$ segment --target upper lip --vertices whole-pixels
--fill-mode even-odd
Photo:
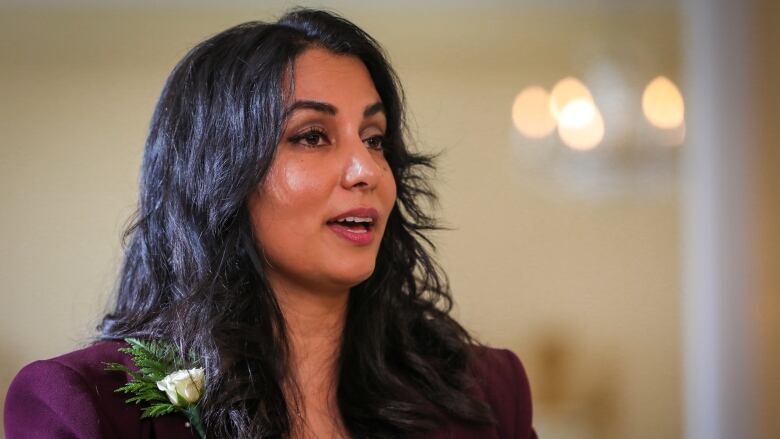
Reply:
[[[328,220],[328,223],[334,222],[350,217],[367,218],[371,218],[373,225],[377,222],[379,215],[377,210],[373,208],[366,208],[362,207],[349,210],[339,214],[336,216]]]

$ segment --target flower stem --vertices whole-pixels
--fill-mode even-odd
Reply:
[[[201,420],[199,411],[197,405],[193,405],[184,409],[186,415],[189,420],[191,425],[195,430],[201,439],[206,439],[206,434],[205,429]]]

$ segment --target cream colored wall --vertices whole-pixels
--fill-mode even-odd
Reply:
[[[441,217],[454,231],[438,233],[441,258],[450,275],[461,321],[487,343],[513,348],[526,363],[535,392],[537,425],[544,438],[675,438],[681,435],[678,215],[677,192],[659,197],[630,197],[594,202],[573,197],[539,176],[520,174],[509,141],[511,100],[526,85],[541,82],[548,87],[562,76],[580,73],[579,59],[568,50],[585,42],[637,37],[658,53],[658,67],[675,73],[677,34],[672,15],[525,13],[498,10],[437,13],[342,10],[385,45],[406,87],[417,140],[426,148],[446,150],[440,164]],[[0,330],[0,399],[18,368],[33,360],[57,355],[87,343],[108,300],[120,257],[120,234],[134,205],[137,174],[148,120],[165,77],[174,64],[195,42],[234,23],[275,15],[260,11],[98,11],[22,12],[0,12],[0,283],[3,289]],[[552,393],[541,351],[557,345],[565,354],[564,404],[553,405],[540,396]]]

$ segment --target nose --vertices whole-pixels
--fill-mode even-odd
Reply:
[[[358,138],[349,142],[345,159],[345,168],[343,173],[342,184],[343,187],[350,190],[354,188],[363,189],[374,189],[378,183],[383,170],[382,166],[372,154],[360,138],[356,136]]]

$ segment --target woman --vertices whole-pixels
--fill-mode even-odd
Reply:
[[[141,420],[141,410],[114,391],[128,382],[127,375],[105,369],[105,363],[133,364],[122,348],[127,337],[166,342],[202,366],[206,378],[197,403],[206,435],[211,438],[454,437],[535,437],[530,425],[530,395],[523,368],[512,352],[478,346],[449,315],[451,300],[447,284],[429,253],[424,232],[436,227],[418,203],[433,197],[424,174],[432,159],[408,151],[404,138],[403,101],[396,77],[375,40],[351,23],[327,12],[296,9],[272,24],[253,22],[231,28],[198,45],[178,64],[167,81],[155,111],[143,161],[138,216],[130,230],[115,308],[100,325],[102,340],[85,349],[25,367],[11,385],[6,403],[6,432],[8,439],[38,437],[193,437],[192,426],[178,413]]]

